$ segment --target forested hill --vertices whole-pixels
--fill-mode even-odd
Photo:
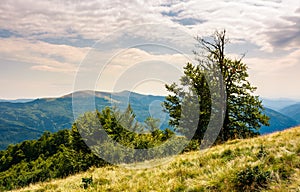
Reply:
[[[69,129],[74,121],[72,109],[72,93],[59,98],[44,98],[25,103],[20,103],[0,102],[0,132],[1,136],[0,143],[0,150],[6,148],[9,144],[18,143],[25,140],[30,140],[39,138],[43,133],[45,131],[55,132],[67,128]],[[157,100],[156,104],[163,101],[164,97],[160,96],[144,95],[126,91],[112,94],[105,92],[101,92],[81,91],[74,94],[76,98],[83,98],[92,94],[95,94],[96,109],[100,111],[107,106],[112,106],[116,104],[120,108],[125,108],[129,101],[137,117],[137,119],[141,121],[150,116],[149,109],[149,105]],[[166,120],[165,125],[166,127],[167,122]]]
[[[129,106],[124,113],[112,111],[110,108],[106,108],[102,111],[88,112],[79,118],[72,126],[71,130],[65,129],[54,133],[46,132],[37,140],[28,140],[15,145],[9,145],[7,149],[0,152],[0,191],[5,190],[9,190],[28,185],[32,183],[48,180],[54,178],[63,177],[86,170],[92,166],[98,167],[107,165],[108,163],[92,153],[92,149],[100,151],[103,156],[117,163],[130,163],[154,159],[153,154],[157,154],[155,157],[159,158],[174,155],[173,147],[188,141],[182,137],[176,137],[174,132],[168,129],[163,131],[154,126],[147,126],[131,121],[134,117],[132,110]],[[131,128],[137,128],[148,129],[148,133],[140,134],[128,131]],[[119,118],[130,120],[126,124],[126,128],[119,122]],[[141,155],[134,149],[149,149],[148,152]],[[125,149],[114,144],[111,139],[127,147]],[[94,136],[91,138],[81,138],[81,134],[88,134]],[[101,124],[102,128],[95,129],[89,125]],[[110,136],[106,140],[101,133],[104,131]],[[84,142],[84,140],[91,144],[89,149]],[[153,147],[161,145],[168,140],[167,144],[157,148]],[[154,128],[150,134],[149,127]],[[169,141],[174,135],[175,137]],[[173,146],[170,149],[169,145]]]
[[[300,103],[296,103],[296,104],[291,105],[284,108],[280,110],[281,113],[286,115],[289,116],[289,117],[295,119],[300,125]]]
[[[43,98],[24,103],[20,103],[0,102],[0,132],[1,136],[0,143],[0,150],[5,148],[10,144],[18,143],[25,140],[30,140],[39,138],[43,133],[45,131],[55,132],[66,128],[69,129],[74,121],[72,109],[72,94],[70,94],[57,98]],[[125,108],[129,102],[130,103],[139,121],[144,121],[148,116],[154,115],[150,114],[150,108],[154,109],[155,118],[160,117],[165,117],[161,127],[164,128],[168,127],[167,123],[168,115],[157,112],[156,113],[154,108],[160,109],[160,103],[164,101],[165,97],[161,96],[143,95],[132,92],[124,91],[119,93],[97,92],[85,91],[75,92],[75,96],[79,98],[83,98],[92,94],[95,94],[95,98],[96,108],[100,111],[106,106],[112,106],[116,104],[121,108]],[[271,123],[270,127],[263,127],[261,133],[270,133],[288,128],[297,125],[293,119],[273,110],[266,108],[265,112],[271,119]]]
[[[290,117],[276,111],[268,108],[267,109],[266,107],[265,112],[270,118],[270,122],[269,120],[270,126],[262,126],[260,130],[261,135],[262,134],[265,134],[272,133],[276,131],[281,131],[286,129],[292,127],[299,125],[299,123],[295,120]]]

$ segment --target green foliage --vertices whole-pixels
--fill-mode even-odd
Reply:
[[[116,163],[131,163],[139,161],[149,160],[155,158],[164,157],[175,154],[178,150],[179,147],[185,139],[177,137],[170,129],[161,130],[157,127],[159,122],[158,120],[149,117],[145,120],[145,124],[140,123],[135,120],[135,115],[130,105],[122,112],[114,109],[106,108],[100,112],[98,111],[85,113],[83,116],[79,117],[74,126],[78,129],[85,143],[89,145],[91,149],[102,157]],[[134,149],[149,149],[142,152]]]
[[[256,166],[252,167],[248,166],[243,170],[239,171],[236,175],[233,182],[236,191],[261,191],[262,189],[267,187],[268,180],[269,180],[271,176],[270,177],[271,173],[269,171],[265,171],[262,166]]]
[[[140,131],[145,128],[139,123],[134,120],[135,116],[130,105],[123,113],[107,108],[100,112],[88,112],[82,115],[72,126],[71,130],[62,130],[55,133],[46,132],[37,140],[25,141],[19,144],[11,145],[5,150],[0,152],[1,156],[0,161],[0,190],[9,190],[28,185],[32,183],[48,180],[52,178],[60,178],[86,170],[92,166],[98,167],[107,165],[109,164],[91,152],[98,149],[103,152],[102,155],[111,159],[117,159],[121,162],[128,162],[141,161],[153,158],[153,154],[159,154],[154,157],[163,157],[174,154],[174,146],[183,142],[182,138],[176,138],[170,141],[167,141],[174,136],[174,132],[168,129],[163,131],[158,129],[156,125],[157,120],[150,118],[147,119],[148,125],[151,124],[151,130],[154,132],[140,134],[133,131]],[[138,156],[134,153],[134,149],[151,149],[149,152]],[[110,138],[128,148],[121,148],[115,144],[106,140]],[[155,147],[160,145],[165,146],[156,149]],[[86,187],[92,183],[85,183]]]
[[[93,178],[93,183],[88,187],[87,191],[220,191],[228,192],[251,191],[298,191],[300,184],[300,174],[299,170],[300,166],[299,144],[300,128],[296,128],[279,133],[276,133],[271,135],[250,139],[230,141],[203,151],[195,151],[176,156],[172,162],[149,169],[133,170],[115,166],[111,166],[99,168],[94,168],[67,179],[60,179],[31,186],[22,190],[35,191],[85,191],[80,184],[82,178],[89,178],[92,174]]]
[[[86,189],[90,186],[89,185],[93,184],[93,181],[92,177],[88,177],[90,178],[82,178],[83,188]]]
[[[263,125],[268,125],[268,117],[263,114],[263,107],[259,97],[253,94],[257,87],[252,87],[248,79],[247,66],[240,60],[228,58],[225,52],[225,46],[228,41],[225,37],[225,31],[222,32],[217,32],[209,38],[197,38],[198,43],[197,46],[200,47],[200,52],[193,51],[199,63],[195,64],[188,63],[184,68],[184,75],[180,80],[180,86],[174,83],[170,85],[166,85],[167,90],[171,93],[166,97],[164,104],[165,110],[170,114],[170,125],[175,126],[176,130],[189,138],[193,128],[186,126],[180,126],[182,117],[182,109],[187,90],[195,92],[198,96],[199,110],[198,118],[199,120],[197,128],[193,138],[201,142],[212,114],[212,105],[211,101],[213,95],[220,95],[220,101],[215,101],[220,106],[224,105],[227,107],[222,109],[224,116],[224,123],[217,141],[223,142],[230,139],[251,137],[259,134],[258,130]],[[210,86],[215,86],[220,85],[221,93],[210,92]],[[222,75],[223,79],[215,74],[216,68]],[[222,100],[226,101],[225,104]],[[227,93],[223,96],[221,95]]]
[[[1,152],[3,155],[0,161],[0,189],[7,190],[28,185],[31,183],[48,180],[52,178],[65,177],[71,174],[86,170],[92,166],[102,166],[108,164],[87,150],[87,145],[82,145],[80,149],[77,144],[76,146],[77,141],[72,139],[71,135],[76,135],[76,133],[68,130],[63,130],[53,134],[46,132],[43,135],[39,140],[25,141],[16,145],[12,145],[6,150]]]
[[[264,146],[262,145],[261,144],[260,149],[256,156],[258,156],[256,157],[260,159],[266,157],[268,154],[268,152],[266,151]]]
[[[21,142],[25,140],[38,139],[42,135],[44,131],[48,131],[53,132],[71,127],[73,119],[72,108],[72,98],[58,98],[56,99],[39,99],[26,103],[0,103],[0,132],[3,136],[0,143],[0,149],[5,149],[8,144]]]
[[[200,149],[200,144],[198,140],[192,140],[190,141],[189,141],[188,145],[184,148],[183,152],[195,151]]]
[[[49,98],[37,99],[33,101],[25,103],[18,103],[0,102],[0,131],[1,137],[0,146],[0,150],[6,149],[9,144],[14,144],[19,143],[25,140],[31,140],[40,138],[44,131],[55,132],[59,131],[59,130],[71,128],[74,120],[72,109],[72,94],[57,98]],[[156,100],[163,102],[164,98],[163,96],[142,95],[135,93],[130,93],[130,97],[128,98],[129,94],[117,93],[95,92],[95,108],[101,111],[107,106],[111,105],[110,99],[111,97],[119,103],[120,103],[120,108],[126,108],[126,103],[129,101],[132,105],[132,109],[138,114],[136,120],[141,121],[149,116],[149,105]],[[74,93],[74,96],[79,103],[81,98],[84,100],[85,96],[93,93],[83,91]],[[163,122],[163,128],[168,127],[167,122]]]

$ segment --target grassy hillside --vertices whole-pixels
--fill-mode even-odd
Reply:
[[[68,177],[64,179],[54,180],[49,182],[36,184],[17,191],[300,191],[300,127],[298,127],[273,134],[245,140],[234,140],[218,146],[202,151],[191,152],[176,156],[172,162],[155,168],[135,170],[112,166],[103,168],[93,168],[83,173]],[[87,189],[83,189],[81,179],[93,176],[93,182]]]

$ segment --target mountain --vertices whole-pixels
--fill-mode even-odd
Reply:
[[[270,108],[274,110],[278,111],[288,106],[295,104],[300,101],[291,99],[285,98],[274,99],[262,98],[262,102],[265,107]]]
[[[72,106],[72,97],[74,101],[80,103],[84,103],[86,99],[95,99],[96,109],[100,111],[107,106],[116,106],[121,110],[125,109],[130,102],[138,121],[142,122],[149,116],[163,120],[160,125],[161,129],[168,127],[168,115],[162,112],[161,103],[165,100],[164,96],[145,95],[127,91],[123,91],[118,93],[99,92],[89,91],[79,91],[57,98],[43,98],[23,103],[0,102],[0,132],[1,136],[0,143],[0,150],[5,148],[10,144],[18,143],[25,140],[38,139],[44,131],[55,132],[62,129],[71,128],[74,118]],[[266,114],[271,117],[270,123],[271,123],[270,127],[262,127],[260,133],[264,134],[288,128],[297,125],[293,119],[268,108],[266,110]],[[95,110],[84,106],[80,106],[83,111]],[[300,115],[297,110],[296,111],[288,112],[288,114],[296,114]],[[300,122],[300,117],[298,119]]]
[[[265,113],[270,119],[269,124],[270,122],[270,126],[262,126],[260,130],[258,131],[262,134],[266,134],[271,133],[278,131],[281,131],[285,129],[299,125],[299,123],[297,123],[297,121],[287,116],[269,108],[265,108]]]
[[[280,132],[249,139],[230,141],[224,144],[215,146],[206,150],[199,151],[199,150],[181,154],[173,157],[167,161],[164,159],[157,159],[154,163],[161,163],[161,165],[155,167],[144,169],[128,169],[114,165],[97,168],[93,167],[86,171],[61,179],[55,179],[45,182],[40,182],[18,190],[16,191],[105,191],[209,191],[235,192],[244,191],[299,191],[300,181],[300,173],[299,169],[300,163],[300,127]],[[89,179],[92,181],[85,186],[83,182]],[[150,166],[152,162],[145,162]]]
[[[289,117],[295,119],[298,123],[299,125],[300,123],[300,103],[296,103],[298,104],[294,104],[286,107],[280,110],[281,113],[284,114]]]
[[[136,119],[139,121],[143,121],[148,116],[152,115],[156,118],[156,114],[151,114],[151,111],[148,106],[160,104],[165,98],[161,96],[144,95],[127,91],[125,91],[118,93],[114,93],[86,91],[80,91],[57,98],[43,98],[24,103],[20,103],[0,102],[0,132],[1,136],[0,143],[0,150],[6,148],[9,144],[18,143],[25,140],[38,139],[44,131],[56,132],[56,131],[67,128],[71,128],[74,118],[72,108],[72,97],[73,95],[76,101],[83,101],[87,98],[91,98],[92,95],[95,95],[95,100],[96,108],[100,111],[107,106],[112,106],[117,105],[120,110],[125,109],[129,102],[136,115]],[[163,127],[167,127],[167,120],[161,123]]]
[[[0,102],[4,102],[17,103],[24,103],[29,102],[35,100],[33,99],[16,99],[12,100],[0,99]]]

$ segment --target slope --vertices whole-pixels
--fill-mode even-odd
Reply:
[[[276,111],[269,108],[265,108],[265,113],[270,119],[269,124],[270,122],[270,126],[262,126],[260,130],[258,131],[262,134],[266,134],[271,133],[278,131],[281,131],[288,128],[298,125],[298,123],[293,119]]]
[[[279,132],[251,139],[239,140],[230,141],[222,145],[216,146],[206,150],[187,153],[176,156],[170,163],[149,169],[144,169],[136,170],[113,166],[101,168],[94,168],[90,169],[86,172],[65,178],[37,184],[16,191],[226,191],[300,191],[300,127]],[[87,189],[83,189],[82,178],[89,178],[92,177],[93,181]]]
[[[164,97],[162,96],[145,95],[139,94],[133,92],[125,91],[117,93],[82,91],[73,93],[57,98],[47,98],[37,99],[31,102],[21,103],[0,102],[0,132],[1,136],[0,143],[0,150],[5,149],[8,145],[18,143],[27,140],[36,139],[40,137],[44,131],[55,132],[66,128],[70,128],[74,120],[72,109],[72,96],[83,99],[95,95],[96,108],[100,111],[106,106],[112,106],[117,105],[118,108],[125,109],[130,102],[138,121],[142,121],[149,116],[156,118],[162,119],[161,126],[162,129],[168,127],[168,115],[161,112],[160,103],[164,101]],[[269,127],[264,126],[259,132],[263,134],[270,133],[288,128],[297,125],[294,120],[275,111],[267,108],[265,113],[271,118]],[[287,110],[286,114],[290,115],[294,113],[300,115],[296,108],[292,110]]]
[[[26,140],[38,139],[42,134],[45,131],[55,132],[62,129],[71,128],[74,118],[72,108],[72,93],[59,98],[44,98],[25,103],[20,103],[0,102],[0,132],[1,136],[0,143],[0,150],[5,148],[10,144],[14,144]],[[121,109],[125,109],[129,102],[137,116],[137,121],[143,121],[146,117],[150,116],[149,106],[154,102],[158,103],[163,101],[164,97],[160,96],[144,95],[126,91],[115,93],[84,91],[74,92],[74,97],[81,99],[88,98],[91,94],[95,94],[95,101],[96,107],[100,112],[104,107],[117,105]],[[167,119],[163,122],[162,127],[167,127]]]
[[[262,98],[262,102],[265,107],[270,108],[274,110],[278,111],[288,106],[295,104],[300,101],[286,98],[271,99],[267,98]]]
[[[300,123],[300,103],[296,103],[298,104],[294,104],[286,107],[280,110],[281,113],[294,119],[298,122],[299,125]]]

